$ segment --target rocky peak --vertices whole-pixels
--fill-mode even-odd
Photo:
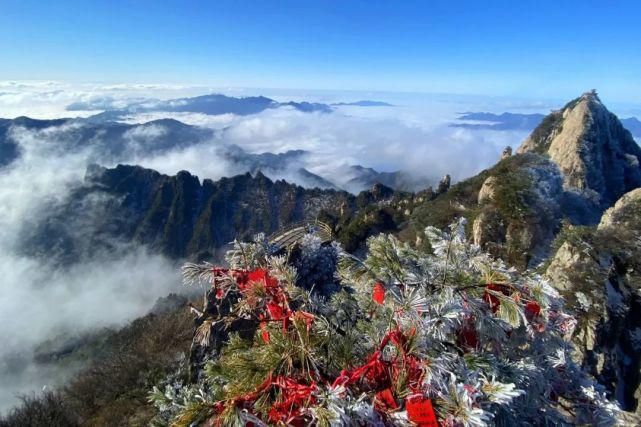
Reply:
[[[138,166],[124,165],[108,168],[93,164],[87,168],[84,185],[74,190],[63,203],[54,207],[46,221],[36,226],[25,235],[24,253],[32,255],[46,252],[43,248],[50,248],[58,241],[63,249],[53,254],[63,262],[71,262],[83,254],[90,254],[117,245],[142,244],[171,258],[200,257],[203,253],[211,255],[237,237],[241,239],[249,239],[257,233],[271,234],[292,224],[316,219],[322,213],[337,218],[341,212],[349,214],[357,209],[356,197],[346,192],[332,190],[306,189],[281,180],[273,181],[258,170],[254,176],[248,173],[214,181],[207,179],[202,180],[186,171],[180,171],[174,176],[164,175],[156,171]],[[394,194],[393,189],[380,185],[372,189],[371,198],[387,198]]]
[[[377,183],[371,187],[369,191],[372,195],[376,201],[387,199],[391,197],[394,193],[393,189],[385,185]]]
[[[438,184],[438,187],[437,192],[440,194],[447,192],[449,190],[451,183],[451,178],[449,174],[446,174],[446,175],[442,177]]]
[[[641,169],[639,165],[641,158],[641,149],[616,116],[605,107],[594,89],[570,102],[560,110],[551,112],[523,143],[518,150],[519,153],[532,152],[546,155],[558,165],[564,176],[564,188],[577,191],[592,198],[604,208],[611,206],[621,195],[641,185]]]
[[[627,193],[618,200],[613,207],[609,208],[603,215],[598,227],[600,229],[620,227],[624,227],[639,233],[641,229],[641,187]]]

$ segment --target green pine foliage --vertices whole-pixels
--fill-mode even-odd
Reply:
[[[272,322],[261,308],[270,303],[268,285],[260,285],[260,293],[239,284],[241,297],[228,316],[257,316],[263,323],[248,340],[230,330],[229,338],[218,354],[213,351],[198,384],[167,383],[164,391],[155,388],[149,397],[158,407],[157,425],[304,425],[325,426],[354,425],[420,425],[409,403],[415,398],[430,402],[441,425],[553,425],[576,424],[613,425],[617,420],[619,408],[610,402],[596,382],[572,362],[570,337],[577,320],[563,311],[563,300],[547,281],[533,273],[520,274],[466,242],[464,220],[443,231],[429,226],[425,231],[431,249],[429,253],[414,248],[385,233],[368,239],[368,255],[362,260],[339,250],[339,263],[332,280],[339,285],[338,289],[318,282],[311,291],[296,291],[296,273],[285,257],[273,257],[263,240],[252,244],[237,244],[228,258],[236,272],[262,268],[276,278],[292,312]],[[294,389],[304,395],[298,400],[291,398]],[[308,237],[305,244],[320,246]],[[224,286],[235,286],[233,280]]]

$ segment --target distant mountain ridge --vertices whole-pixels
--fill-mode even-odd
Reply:
[[[303,112],[317,112],[328,113],[332,111],[332,107],[326,104],[305,102],[279,102],[263,96],[249,97],[232,97],[220,94],[209,94],[200,96],[167,100],[149,100],[135,101],[123,108],[115,109],[108,109],[90,118],[95,121],[115,121],[134,114],[141,113],[157,112],[198,113],[210,115],[233,114],[244,116],[259,113],[268,109],[284,107],[291,107]],[[100,104],[94,105],[89,102],[76,102],[67,106],[67,111],[98,110],[104,110],[104,105]]]
[[[352,102],[341,102],[329,104],[315,102],[295,101],[279,102],[265,96],[233,97],[221,94],[209,94],[199,96],[166,100],[150,99],[131,100],[125,107],[113,108],[113,104],[100,99],[85,101],[78,101],[70,104],[66,107],[66,111],[85,111],[102,110],[89,118],[94,121],[119,121],[136,114],[156,112],[177,113],[197,113],[211,115],[233,114],[242,116],[261,113],[266,110],[284,107],[289,107],[305,113],[331,113],[335,107],[346,106],[369,107],[390,107],[394,105],[385,102],[368,100],[363,100]]]
[[[90,148],[95,156],[94,161],[108,162],[117,161],[127,155],[142,154],[156,154],[197,144],[212,139],[215,132],[208,129],[190,126],[173,119],[163,119],[135,125],[113,122],[96,123],[85,119],[70,119],[38,120],[25,117],[19,117],[15,119],[0,119],[0,167],[8,165],[20,156],[20,147],[16,140],[21,132],[43,132],[43,137],[53,144],[52,149],[56,149],[61,153],[71,153]]]
[[[395,105],[385,102],[380,101],[364,100],[359,101],[351,102],[346,102],[332,103],[331,106],[350,106],[371,107],[392,107]]]
[[[628,129],[635,138],[641,139],[641,121],[635,117],[631,117],[629,118],[621,119],[620,121],[626,129]]]
[[[530,131],[536,127],[543,119],[546,116],[542,114],[522,114],[505,112],[501,114],[497,114],[485,112],[467,112],[459,116],[457,120],[464,121],[471,121],[490,122],[488,123],[454,123],[449,126],[472,129],[507,130],[525,130]]]
[[[303,150],[291,150],[284,153],[248,153],[240,147],[222,142],[224,130],[220,131],[188,125],[173,119],[162,119],[139,124],[130,124],[113,121],[77,118],[71,119],[40,120],[21,117],[14,119],[0,119],[0,169],[20,157],[20,149],[15,133],[26,132],[43,132],[42,138],[52,143],[50,148],[60,154],[67,154],[90,148],[91,153],[89,161],[102,164],[112,164],[128,160],[132,156],[140,158],[184,149],[201,144],[207,144],[216,162],[223,160],[232,174],[261,171],[266,175],[276,179],[282,178],[302,184],[307,187],[336,188],[341,186],[331,177],[323,177],[308,170],[305,158],[309,153]],[[412,189],[427,183],[412,181],[399,172],[382,173],[370,168],[355,165],[348,168],[350,179],[344,189],[356,192],[380,183],[399,189]]]
[[[270,234],[292,224],[325,216],[349,221],[359,209],[404,195],[380,184],[356,196],[348,192],[329,189],[307,189],[281,180],[273,181],[260,172],[253,175],[248,173],[214,181],[207,179],[201,180],[186,171],[170,176],[137,166],[119,165],[113,169],[93,165],[88,168],[84,185],[79,186],[61,203],[49,207],[49,214],[42,222],[25,230],[23,236],[23,251],[27,255],[58,257],[63,262],[74,262],[104,250],[114,250],[119,245],[142,245],[173,258],[212,256],[212,252],[224,247],[236,238],[249,239],[259,232]],[[361,239],[370,234],[362,234]]]

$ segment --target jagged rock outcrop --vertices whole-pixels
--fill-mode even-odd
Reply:
[[[427,225],[445,227],[458,217],[466,217],[469,221],[473,241],[495,255],[506,258],[512,264],[522,268],[534,265],[539,262],[548,254],[550,244],[560,227],[563,216],[562,203],[565,197],[562,185],[562,178],[558,167],[544,156],[533,153],[526,153],[507,157],[491,168],[473,177],[453,185],[446,193],[439,193],[433,198],[426,200],[415,208],[411,216],[411,224],[419,235]]]
[[[449,174],[446,174],[446,175],[442,177],[438,184],[437,191],[440,194],[447,192],[449,190],[451,183],[451,178]]]
[[[478,199],[478,204],[480,205],[484,203],[489,203],[493,201],[496,195],[497,187],[500,183],[498,182],[498,178],[495,176],[490,176],[484,181],[482,186],[479,192]]]
[[[641,188],[625,195],[605,213],[598,227],[566,227],[560,237],[561,244],[551,260],[546,273],[577,315],[578,323],[573,339],[579,350],[574,357],[588,368],[621,404],[624,409],[641,413],[641,329],[641,226]]]
[[[111,169],[93,165],[88,168],[84,184],[69,195],[62,203],[51,206],[47,215],[43,220],[23,232],[23,252],[30,255],[55,257],[62,262],[77,262],[81,256],[90,257],[100,251],[114,252],[128,246],[142,245],[175,259],[211,257],[236,238],[249,239],[258,233],[270,234],[296,223],[321,218],[338,227],[339,239],[350,248],[357,248],[370,234],[396,229],[396,218],[387,211],[392,211],[398,206],[389,206],[392,200],[399,199],[397,205],[406,209],[410,206],[402,204],[401,198],[411,199],[411,193],[397,192],[386,186],[378,184],[356,196],[346,192],[329,189],[307,189],[281,180],[273,181],[261,173],[239,175],[214,181],[208,179],[200,180],[186,171],[170,176],[137,166],[120,165]],[[355,214],[362,212],[361,219]]]
[[[563,108],[548,115],[518,149],[519,153],[534,152],[546,155],[558,165],[564,177],[564,184],[567,189],[578,191],[592,198],[604,209],[610,206],[625,193],[641,185],[641,149],[616,116],[603,105],[596,92],[593,90],[570,102]]]
[[[641,230],[641,187],[626,194],[619,199],[612,208],[609,208],[604,214],[599,224],[598,228],[602,230],[609,228],[622,227],[634,230]]]
[[[332,190],[308,189],[281,181],[273,181],[259,172],[254,176],[246,174],[214,181],[208,179],[200,180],[184,170],[172,177],[137,166],[122,165],[109,169],[94,165],[88,169],[85,185],[74,191],[62,205],[52,207],[50,213],[43,222],[30,230],[25,243],[26,251],[32,254],[58,252],[72,258],[80,254],[90,255],[99,248],[113,248],[118,244],[143,244],[172,258],[211,254],[236,238],[247,239],[260,232],[270,234],[293,223],[316,218],[321,211],[335,212],[344,204],[352,211],[355,207],[355,196],[345,192]]]
[[[488,209],[481,212],[474,220],[472,228],[472,237],[474,244],[484,247],[491,252],[495,253],[505,241],[506,237],[506,232],[503,218],[498,210],[494,209]],[[489,248],[490,244],[493,248]]]
[[[499,256],[503,256],[518,266],[526,267],[541,261],[548,254],[548,248],[560,226],[562,216],[560,204],[563,194],[561,175],[556,165],[543,157],[533,154],[527,154],[505,159],[491,171],[481,186],[478,193],[478,213],[472,225],[472,234],[474,243]]]

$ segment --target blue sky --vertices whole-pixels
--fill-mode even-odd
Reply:
[[[426,92],[569,98],[595,86],[608,100],[641,102],[641,24],[641,1],[448,1],[222,1],[68,1],[3,0],[0,4],[0,79],[54,79],[72,81],[184,83],[220,86]]]

